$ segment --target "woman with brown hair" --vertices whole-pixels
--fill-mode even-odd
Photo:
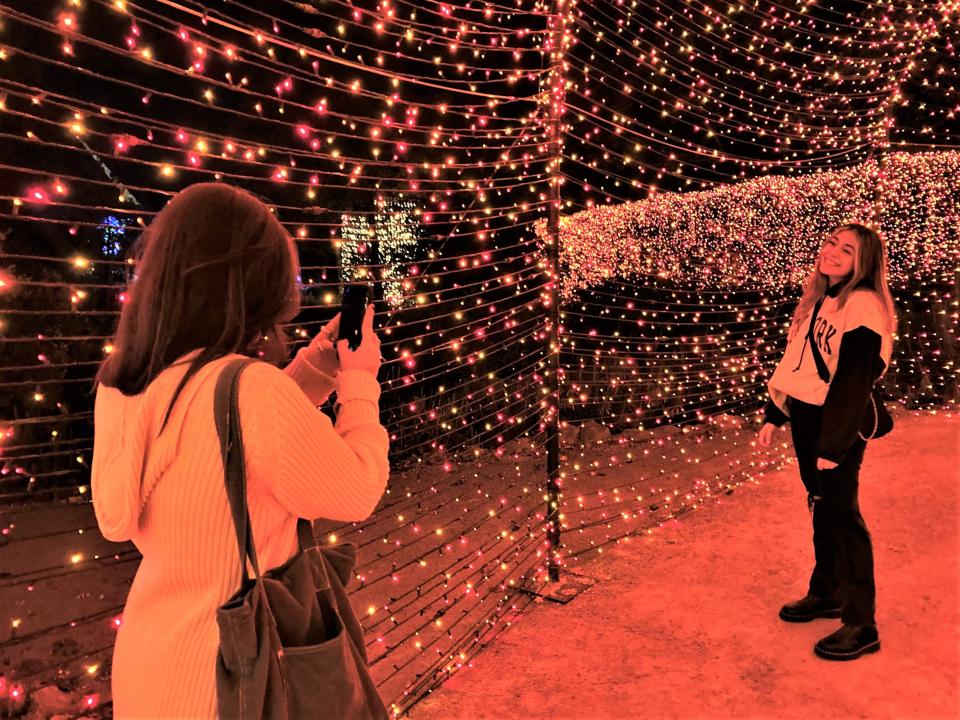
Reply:
[[[102,535],[113,541],[131,540],[144,556],[126,602],[113,659],[113,704],[116,717],[216,717],[217,708],[215,672],[219,638],[215,612],[237,589],[241,581],[237,543],[225,489],[221,451],[213,414],[214,387],[221,369],[239,356],[270,360],[251,364],[240,378],[239,399],[252,533],[262,569],[277,567],[297,553],[297,519],[322,517],[340,521],[363,520],[373,511],[384,490],[388,474],[388,437],[378,418],[380,345],[373,329],[372,307],[366,311],[361,346],[352,351],[343,340],[334,345],[339,323],[336,317],[282,372],[274,365],[287,355],[281,325],[299,312],[297,251],[289,235],[264,204],[245,191],[220,183],[203,183],[180,192],[159,213],[141,238],[135,277],[120,315],[114,349],[98,370],[92,484],[93,503]],[[317,407],[336,390],[337,418],[335,426]]]
[[[824,659],[849,660],[880,648],[875,619],[875,589],[871,539],[858,505],[859,471],[866,445],[860,434],[872,387],[889,366],[897,320],[887,280],[887,260],[883,240],[875,230],[857,222],[839,226],[824,242],[794,316],[784,356],[768,383],[770,397],[758,441],[769,447],[776,429],[789,421],[798,465],[812,511],[815,564],[806,597],[783,606],[779,616],[787,622],[806,622],[819,617],[841,618],[842,628],[816,643],[815,652]]]

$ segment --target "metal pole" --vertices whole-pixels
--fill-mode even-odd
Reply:
[[[550,151],[549,204],[546,240],[550,275],[548,320],[549,338],[546,378],[548,386],[546,421],[547,445],[547,503],[548,577],[551,582],[559,581],[560,570],[559,556],[560,540],[560,449],[559,445],[560,401],[560,331],[559,258],[561,194],[560,168],[562,156],[562,113],[564,104],[565,82],[564,61],[567,0],[555,0],[555,12],[552,19],[550,55],[551,67],[549,94],[549,143]]]

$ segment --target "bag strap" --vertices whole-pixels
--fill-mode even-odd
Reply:
[[[222,370],[218,378],[214,396],[214,413],[223,462],[225,486],[233,520],[244,582],[249,579],[246,560],[249,556],[256,576],[260,576],[252,534],[246,498],[247,494],[242,437],[240,430],[237,391],[241,372],[253,360],[245,358],[232,361]]]
[[[866,436],[858,429],[858,435],[863,441],[868,441],[874,438],[879,428],[879,414],[875,392],[879,388],[875,384],[870,392],[869,399],[873,414],[873,430]]]
[[[244,368],[255,361],[248,358],[233,360],[222,370],[217,382],[214,397],[214,412],[224,469],[224,481],[234,526],[242,568],[243,581],[249,580],[245,558],[250,559],[255,575],[259,580],[260,575],[247,503],[247,489],[238,399],[239,378]],[[298,518],[297,527],[299,550],[316,546],[311,523],[303,518]]]
[[[814,334],[814,325],[825,298],[821,298],[817,303],[813,312],[807,333],[806,339],[809,343],[819,377],[824,382],[829,384],[831,379],[829,371],[817,344]]]

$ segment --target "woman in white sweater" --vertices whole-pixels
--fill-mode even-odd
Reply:
[[[212,718],[217,714],[215,671],[219,639],[215,612],[240,586],[240,562],[224,484],[219,442],[213,416],[213,392],[219,371],[233,359],[244,355],[272,361],[251,364],[240,378],[239,395],[252,531],[262,570],[281,565],[297,551],[296,525],[298,517],[351,521],[367,518],[381,497],[388,477],[388,435],[378,420],[380,345],[373,329],[372,306],[365,315],[362,342],[356,351],[337,341],[337,317],[282,371],[277,366],[287,354],[281,325],[299,312],[298,265],[294,242],[266,206],[250,194],[222,183],[194,184],[173,198],[157,216],[141,238],[136,277],[127,294],[114,345],[97,376],[92,494],[100,531],[108,540],[133,542],[144,556],[128,596],[113,652],[113,711],[118,718]],[[336,424],[316,407],[336,390]]]
[[[779,616],[787,622],[806,622],[820,617],[841,618],[842,628],[818,641],[813,649],[821,657],[832,660],[851,660],[881,647],[875,621],[875,588],[871,539],[858,505],[859,471],[866,445],[861,435],[872,386],[889,365],[896,317],[887,279],[887,259],[882,237],[874,230],[857,222],[839,226],[825,241],[795,313],[784,355],[768,384],[770,396],[759,438],[762,445],[770,445],[776,428],[790,421],[795,454],[813,516],[814,567],[806,596],[783,606]]]

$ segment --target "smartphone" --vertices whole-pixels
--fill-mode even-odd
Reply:
[[[351,284],[344,289],[341,304],[341,312],[339,335],[338,339],[347,340],[349,349],[356,350],[362,341],[362,322],[368,301],[369,287],[364,284]]]

